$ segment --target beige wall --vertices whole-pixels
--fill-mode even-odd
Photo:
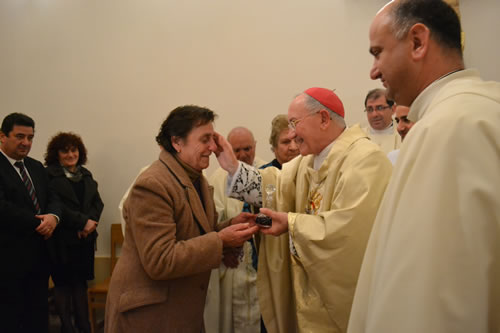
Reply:
[[[465,43],[464,56],[467,67],[473,67],[479,69],[483,78],[487,80],[491,80],[500,81],[500,45],[498,42],[498,36],[500,36],[500,21],[497,14],[500,13],[500,1],[496,0],[460,0],[460,9],[462,21],[462,27],[465,34]]]
[[[89,167],[100,186],[100,191],[106,206],[101,220],[98,256],[109,256],[109,224],[119,222],[117,206],[122,195],[140,168],[156,158],[158,151],[154,139],[160,124],[170,110],[181,104],[197,104],[210,107],[220,115],[215,128],[225,135],[233,126],[244,125],[253,130],[258,142],[257,154],[269,161],[272,157],[267,143],[271,118],[278,113],[285,113],[293,95],[313,85],[334,88],[345,104],[349,124],[364,120],[362,103],[366,91],[381,84],[369,80],[368,28],[372,17],[386,1],[380,0],[314,0],[242,1],[217,0],[209,1],[127,0],[2,0],[0,4],[0,118],[11,112],[24,112],[34,117],[37,123],[35,143],[31,155],[42,160],[47,140],[59,130],[73,131],[82,135],[89,151]],[[494,0],[466,1],[460,2],[466,37],[466,59],[468,66],[478,67],[486,78],[500,80],[500,47],[487,37],[500,35],[500,26],[493,13],[499,13],[499,2]],[[208,173],[212,172],[217,163],[213,161]]]

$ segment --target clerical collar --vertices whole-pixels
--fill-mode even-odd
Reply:
[[[370,126],[370,132],[371,134],[380,135],[388,135],[393,133],[394,132],[394,128],[392,120],[390,124],[390,125],[384,129],[380,130],[374,129]]]
[[[460,68],[462,69],[458,69],[450,72],[446,74],[445,74],[436,80],[437,81],[438,81],[450,75],[463,70],[466,68]]]
[[[335,141],[336,140],[334,140],[319,153],[321,154],[316,155],[314,158],[313,165],[313,169],[317,171],[321,166],[324,161],[327,157]]]

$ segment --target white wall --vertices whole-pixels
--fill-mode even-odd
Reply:
[[[485,80],[491,80],[500,81],[500,45],[499,41],[500,33],[500,21],[498,17],[500,13],[500,0],[460,0],[460,8],[462,23],[462,28],[465,33],[465,44],[464,55],[466,66],[477,68]]]
[[[368,53],[368,27],[373,16],[386,0],[253,0],[190,0],[1,0],[0,8],[0,118],[12,112],[24,112],[36,120],[36,136],[31,156],[42,160],[48,139],[58,131],[73,131],[81,134],[89,151],[89,168],[98,182],[105,206],[99,229],[98,255],[109,255],[109,224],[119,222],[117,206],[121,196],[140,168],[157,157],[158,149],[154,140],[160,125],[170,110],[182,104],[197,104],[211,108],[220,115],[215,128],[225,135],[234,126],[245,125],[253,131],[258,142],[257,154],[267,160],[273,158],[267,143],[271,120],[277,113],[286,113],[289,102],[295,94],[311,86],[333,87],[344,102],[349,123],[364,121],[363,100],[367,90],[381,85],[368,79],[371,57]],[[468,66],[480,68],[486,78],[500,80],[499,58],[500,48],[494,41],[500,33],[500,26],[495,16],[500,6],[498,0],[462,1],[461,8],[466,34],[466,59]],[[213,160],[208,174],[218,165]]]

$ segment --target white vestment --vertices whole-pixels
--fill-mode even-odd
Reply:
[[[397,149],[392,151],[387,154],[388,159],[390,160],[393,166],[394,166],[397,160],[400,150],[401,149]]]
[[[367,133],[369,138],[374,142],[379,145],[382,151],[387,154],[392,151],[399,148],[401,144],[401,138],[396,129],[396,126],[394,122],[390,126],[383,130],[375,130],[369,126],[362,129]]]
[[[260,323],[261,313],[258,305],[256,284],[257,274],[252,265],[252,247],[249,242],[245,242],[242,249],[241,261],[237,268],[228,268],[222,263],[218,269],[212,271],[207,296],[205,312],[205,328],[207,333],[260,333]],[[242,212],[243,202],[227,197],[225,191],[227,180],[227,172],[221,168],[217,168],[209,179],[209,183],[214,187],[214,200],[219,217],[218,221],[223,221],[238,215]],[[253,165],[259,167],[267,162],[256,156]]]
[[[500,333],[500,84],[495,82],[483,82],[475,70],[463,70],[441,78],[430,85],[412,103],[408,118],[416,123],[405,138],[390,182],[377,216],[363,262],[349,325],[349,333]]]

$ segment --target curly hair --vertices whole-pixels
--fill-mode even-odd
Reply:
[[[59,132],[49,141],[46,152],[44,156],[45,160],[45,165],[47,166],[59,163],[59,151],[68,149],[73,147],[77,148],[79,152],[79,156],[78,165],[84,165],[87,161],[87,151],[80,136],[74,133],[70,132]]]
[[[167,118],[164,121],[156,138],[157,143],[163,147],[167,151],[175,155],[176,152],[172,145],[171,141],[172,137],[178,137],[184,140],[194,128],[214,121],[217,116],[214,112],[207,108],[191,105],[186,105],[184,106],[180,106],[171,111]]]

